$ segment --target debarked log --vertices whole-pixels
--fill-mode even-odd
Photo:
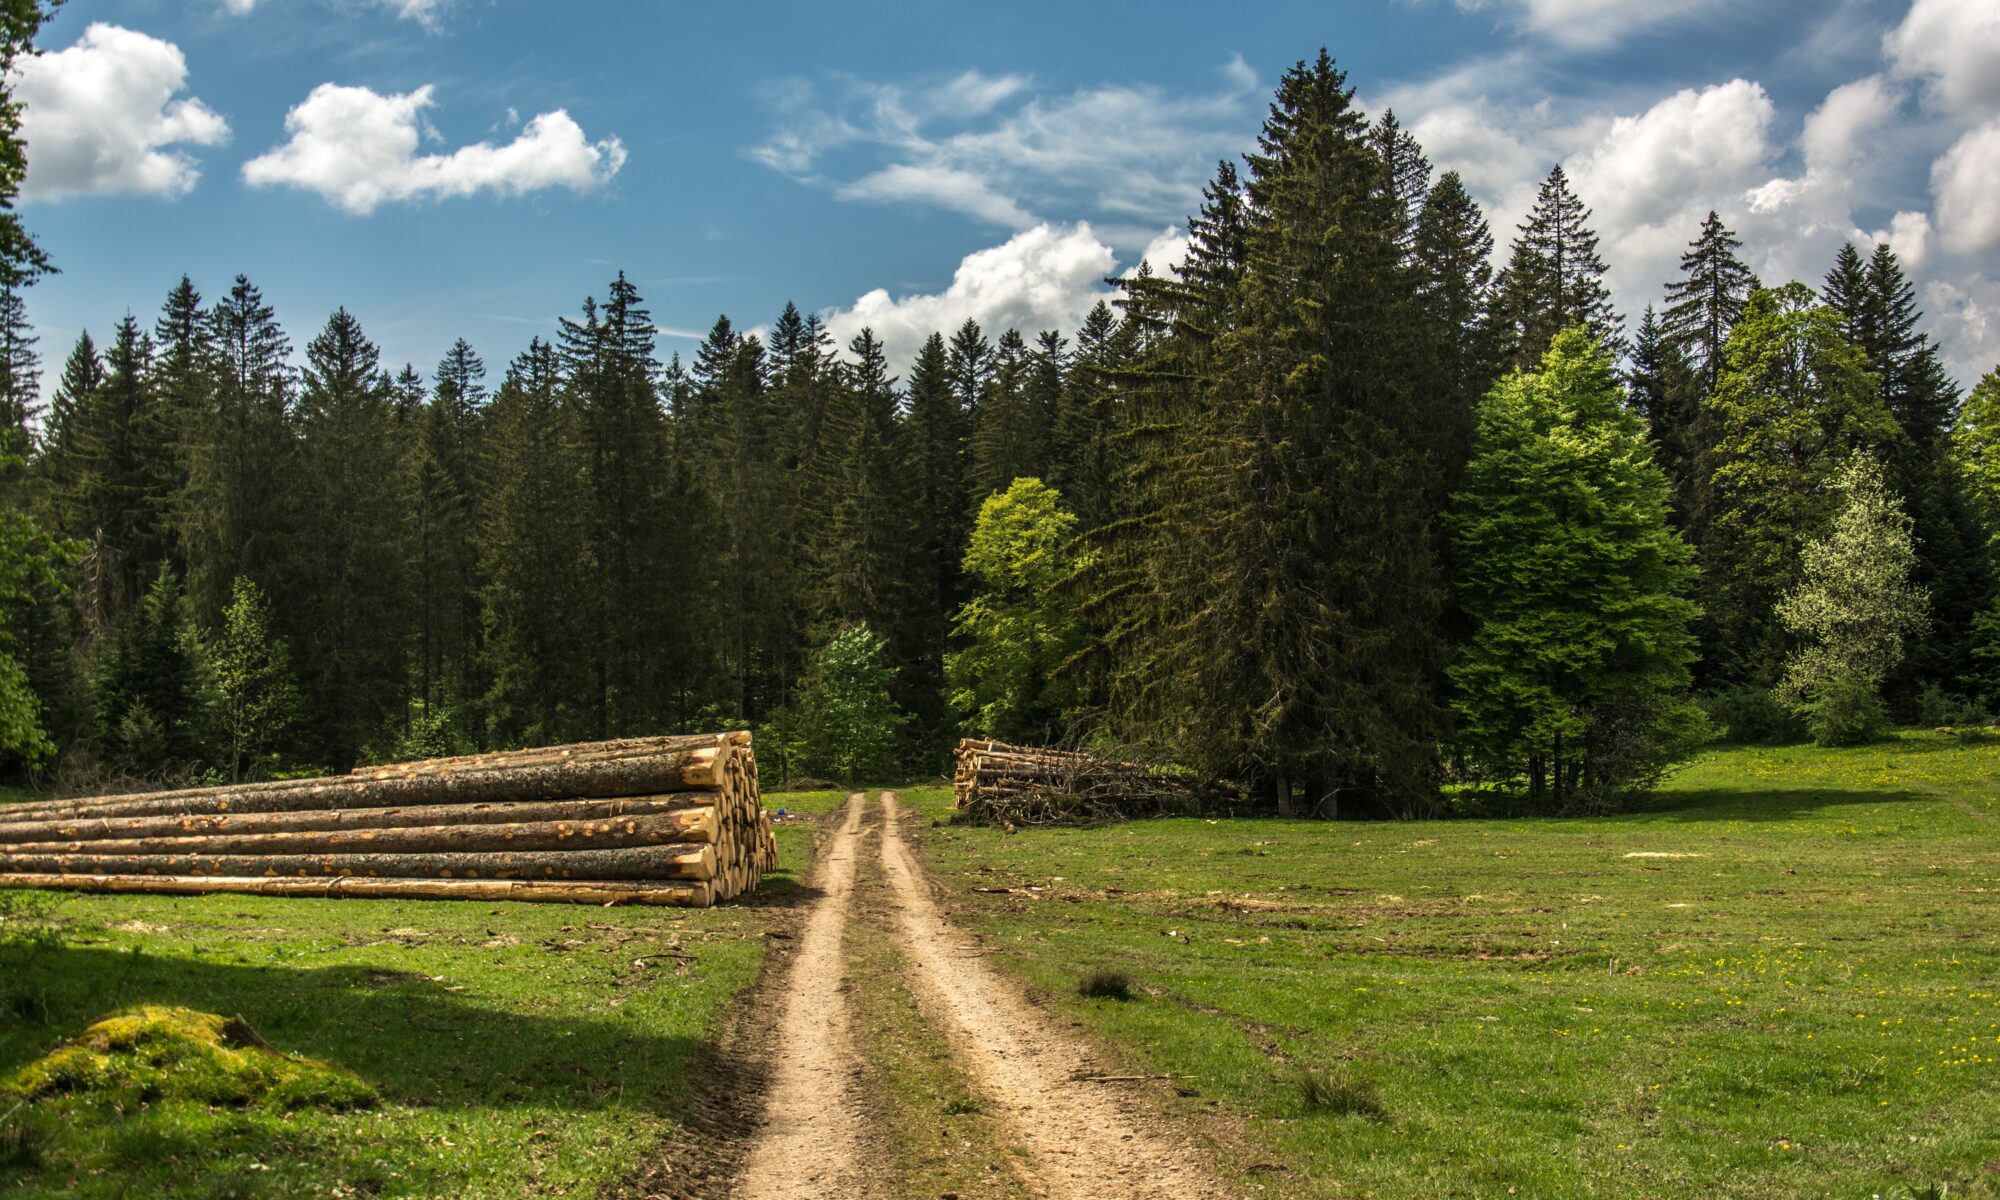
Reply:
[[[702,807],[651,815],[632,815],[596,820],[438,826],[356,827],[322,831],[252,833],[234,828],[200,835],[0,844],[0,855],[67,853],[97,855],[294,855],[298,854],[560,850],[666,845],[678,843],[714,843],[718,832],[715,808]]]
[[[250,855],[128,855],[21,853],[0,855],[0,873],[50,875],[276,876],[361,876],[454,879],[671,880],[707,881],[715,878],[718,862],[711,845],[682,843],[671,845],[602,849],[528,851]]]
[[[711,884],[701,881],[656,881],[384,878],[352,876],[326,877],[240,877],[216,876],[36,874],[0,874],[0,889],[23,888],[90,892],[194,895],[220,893],[323,898],[374,898],[554,902],[595,905],[630,904],[682,907],[706,907],[715,902]]]
[[[74,817],[60,820],[0,821],[0,843],[39,843],[188,837],[215,833],[254,834],[567,821],[602,821],[631,816],[673,813],[718,807],[718,794],[709,790],[648,796],[530,802],[474,803],[376,808],[306,810],[297,812]],[[697,834],[675,840],[698,841],[709,840]]]

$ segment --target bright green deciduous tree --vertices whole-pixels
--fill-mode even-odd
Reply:
[[[1845,463],[1835,481],[1843,505],[1830,530],[1804,549],[1802,580],[1778,605],[1779,619],[1800,644],[1789,657],[1777,691],[1781,701],[1804,718],[1816,741],[1823,745],[1851,744],[1871,737],[1887,724],[1880,686],[1902,660],[1907,643],[1928,628],[1927,596],[1911,579],[1917,561],[1911,522],[1898,498],[1887,490],[1879,463],[1859,453]]]
[[[222,626],[208,651],[231,782],[255,776],[261,766],[280,748],[297,720],[299,699],[292,675],[288,645],[272,632],[270,602],[261,588],[247,578],[237,578]]]
[[[1047,742],[1058,740],[1063,720],[1077,698],[1073,684],[1056,670],[1080,648],[1082,633],[1070,599],[1055,592],[1055,585],[1071,576],[1079,565],[1070,549],[1077,519],[1063,507],[1060,495],[1037,478],[1021,478],[982,504],[963,563],[976,592],[957,614],[955,631],[964,646],[948,656],[946,667],[955,706],[980,733],[1001,740]]]
[[[2000,366],[1982,378],[1965,400],[1951,435],[1952,456],[1964,482],[1975,512],[1993,544],[2000,543]]]
[[[896,671],[888,657],[886,640],[861,623],[843,628],[817,652],[802,681],[796,706],[780,724],[790,726],[787,750],[799,770],[830,775],[843,781],[856,782],[893,769],[898,731],[909,719],[893,702],[890,693]]]
[[[1581,325],[1558,335],[1536,373],[1515,373],[1493,388],[1479,407],[1476,449],[1454,519],[1461,603],[1473,629],[1452,669],[1460,743],[1491,777],[1526,781],[1533,802],[1558,808],[1596,807],[1651,781],[1689,746],[1693,712],[1685,697],[1695,648],[1692,552],[1668,523],[1668,480],[1653,458],[1644,423],[1624,402],[1609,355]]]

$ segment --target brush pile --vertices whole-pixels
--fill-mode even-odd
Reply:
[[[0,806],[0,888],[44,888],[102,892],[211,893],[625,903],[704,907],[751,890],[776,863],[776,842],[762,805],[749,733],[735,733],[596,742],[363,768],[344,776]]]
[[[1229,807],[1228,790],[1213,781],[1148,764],[1104,759],[1074,751],[1012,745],[986,740],[961,740],[955,752],[954,789],[961,819],[974,823],[1026,825],[1091,824],[1145,817],[1195,815]]]

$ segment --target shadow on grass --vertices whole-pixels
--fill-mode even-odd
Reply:
[[[0,1073],[11,1073],[112,1010],[142,1002],[244,1016],[272,1044],[285,1051],[327,1060],[357,1073],[394,1102],[444,1108],[487,1108],[512,1104],[557,1111],[636,1103],[665,1116],[678,1112],[704,1043],[697,1037],[649,1034],[635,1023],[612,1016],[521,1013],[463,997],[427,975],[357,966],[308,967],[227,963],[71,946],[28,953],[0,953]]]
[[[1822,787],[1772,787],[1755,789],[1723,788],[1661,792],[1649,798],[1634,810],[1610,819],[1661,819],[1685,823],[1716,821],[1776,823],[1818,817],[1842,807],[1879,807],[1885,805],[1919,804],[1949,806],[1949,802],[1937,795],[1905,790],[1846,789]]]

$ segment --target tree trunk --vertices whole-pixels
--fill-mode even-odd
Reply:
[[[716,898],[710,883],[697,881],[657,882],[387,878],[349,876],[304,878],[144,875],[0,874],[0,888],[27,888],[107,893],[195,894],[230,893],[319,898],[348,897],[556,902],[594,905],[627,904],[707,908]]]
[[[234,824],[216,832],[189,836],[141,837],[0,844],[0,855],[49,854],[128,855],[264,855],[449,852],[527,850],[573,850],[715,842],[718,831],[716,808],[707,806],[651,815],[631,815],[599,820],[568,820],[436,826],[355,827],[313,831],[249,832]]]
[[[182,838],[221,832],[237,835],[422,827],[505,825],[534,822],[595,821],[711,808],[737,797],[711,790],[653,796],[515,803],[473,803],[365,809],[341,809],[270,813],[229,812],[187,815],[97,817],[34,821],[0,821],[0,843],[84,842],[105,839]],[[699,841],[699,836],[674,840]],[[0,816],[11,815],[0,807]]]
[[[713,847],[704,843],[624,848],[496,852],[356,853],[259,855],[132,855],[25,853],[0,855],[0,872],[35,874],[234,876],[371,876],[494,879],[634,880],[713,880],[718,862]]]

